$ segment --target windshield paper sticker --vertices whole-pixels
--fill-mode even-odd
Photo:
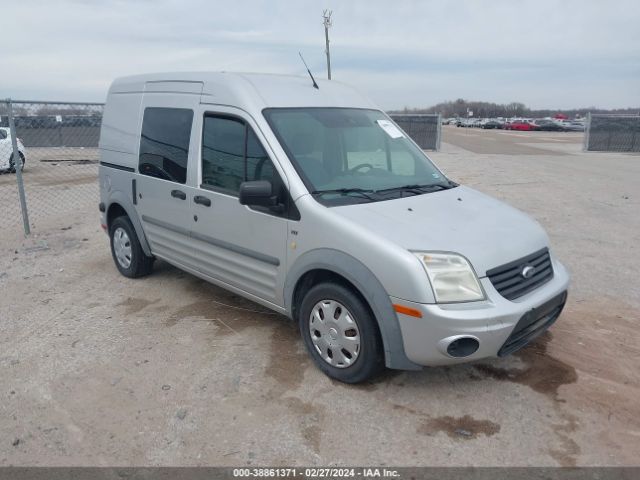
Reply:
[[[391,122],[387,120],[377,120],[376,123],[393,139],[404,138],[404,134]]]

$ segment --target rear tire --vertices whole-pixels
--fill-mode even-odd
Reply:
[[[13,154],[12,154],[9,161],[9,172],[12,173],[16,173],[15,163]],[[23,172],[24,168],[26,160],[23,153],[21,152],[19,153],[22,165],[21,170]]]
[[[352,384],[363,382],[372,379],[384,369],[384,359],[382,343],[376,321],[368,306],[359,295],[349,288],[340,284],[332,283],[321,283],[311,288],[305,295],[298,309],[299,314],[298,323],[305,346],[318,368],[328,376],[342,382]]]
[[[151,273],[153,266],[154,258],[146,255],[141,246],[134,228],[130,220],[127,216],[120,216],[112,221],[109,230],[112,257],[117,268],[122,275],[129,278],[136,278],[145,276]]]

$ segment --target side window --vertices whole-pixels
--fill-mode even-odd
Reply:
[[[188,109],[147,107],[144,112],[140,144],[139,161],[139,173],[146,175],[183,184],[186,180],[189,143],[193,118],[193,111]]]
[[[256,180],[269,180],[274,185],[278,182],[279,177],[270,159],[262,146],[253,130],[248,127],[247,148],[246,156],[247,166],[247,180],[251,181]]]
[[[7,138],[7,134],[5,130],[0,129],[0,139],[5,139]]]
[[[252,129],[239,119],[220,116],[205,116],[203,128],[202,161],[202,186],[215,188],[237,195],[241,183],[245,181],[262,180],[269,180],[277,189],[281,184],[280,178],[269,157]]]
[[[237,194],[240,184],[245,180],[245,167],[244,163],[246,127],[243,122],[234,118],[207,116],[204,119],[202,150],[202,185],[221,189]]]

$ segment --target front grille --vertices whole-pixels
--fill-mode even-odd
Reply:
[[[497,291],[505,298],[509,300],[513,300],[520,297],[544,284],[553,278],[553,269],[548,249],[545,248],[541,250],[520,259],[487,271],[487,276]],[[523,269],[528,266],[535,267],[535,273],[529,278],[523,277]]]
[[[566,290],[539,307],[531,310],[524,315],[518,322],[498,353],[500,357],[513,353],[523,347],[546,331],[558,318],[566,302],[567,296]]]

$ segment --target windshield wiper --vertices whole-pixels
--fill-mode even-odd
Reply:
[[[426,185],[414,184],[407,185],[378,190],[375,191],[375,193],[379,193],[400,192],[412,192],[418,194],[425,193],[429,191],[441,190],[445,190],[453,187],[458,185],[451,182],[449,182],[449,185],[435,184]]]
[[[352,194],[356,194],[360,196],[369,200],[375,200],[369,194],[375,191],[366,189],[358,188],[339,188],[337,189],[318,190],[310,192],[312,195],[335,194],[339,194],[345,196]]]

